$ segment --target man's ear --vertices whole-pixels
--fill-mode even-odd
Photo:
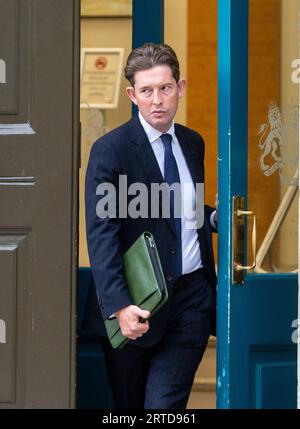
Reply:
[[[186,80],[184,79],[180,79],[178,83],[179,96],[180,98],[183,94],[186,86]]]
[[[135,91],[133,87],[127,87],[126,90],[126,92],[128,96],[135,105],[137,105],[137,101],[135,95]]]

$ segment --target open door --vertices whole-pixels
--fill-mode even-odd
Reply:
[[[79,0],[0,0],[0,163],[0,273],[0,408],[69,408],[74,406],[75,388],[75,282],[77,273],[78,149],[79,75]]]
[[[298,86],[294,81],[292,63],[299,55],[299,0],[219,0],[219,152],[218,157],[219,179],[219,248],[218,257],[217,402],[218,408],[297,408],[297,347],[296,343],[297,295],[298,184],[299,108]]]

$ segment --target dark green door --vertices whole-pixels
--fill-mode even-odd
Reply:
[[[0,408],[68,408],[74,406],[75,380],[74,372],[75,352],[75,297],[74,292],[76,272],[77,238],[78,150],[79,72],[79,0],[0,0],[0,193],[1,206],[0,215],[0,270],[1,274],[0,303]]]

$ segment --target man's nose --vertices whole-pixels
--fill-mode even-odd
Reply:
[[[160,91],[154,91],[153,96],[153,104],[156,105],[160,105],[161,103],[161,98],[159,92]]]

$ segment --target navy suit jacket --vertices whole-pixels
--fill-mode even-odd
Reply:
[[[84,319],[86,329],[92,329],[100,334],[104,333],[102,319],[106,318],[118,310],[132,304],[126,285],[122,269],[122,255],[139,236],[145,231],[149,231],[153,234],[159,253],[169,292],[169,301],[151,318],[149,331],[140,339],[136,340],[134,344],[142,346],[149,346],[157,342],[163,334],[167,323],[173,284],[175,258],[174,251],[177,245],[174,227],[171,219],[161,218],[117,218],[100,219],[96,213],[96,207],[101,197],[95,193],[98,184],[107,182],[114,184],[118,190],[119,175],[127,175],[128,186],[137,182],[145,184],[150,193],[151,183],[160,183],[164,181],[153,150],[137,115],[128,122],[97,140],[92,147],[86,176],[86,223],[89,255],[94,281],[96,288],[90,291]],[[175,124],[175,132],[183,152],[194,183],[204,183],[204,143],[202,137],[194,131],[184,126]],[[216,282],[212,242],[212,235],[213,229],[210,224],[209,219],[213,209],[205,205],[204,225],[198,231],[204,273],[215,294]],[[215,330],[215,314],[212,314],[212,335]],[[128,205],[131,200],[128,195]]]

